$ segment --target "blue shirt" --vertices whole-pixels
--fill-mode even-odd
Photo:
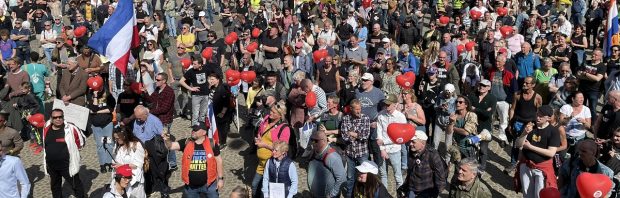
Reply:
[[[16,48],[16,44],[13,40],[9,39],[6,40],[8,41],[4,41],[0,40],[0,51],[2,54],[3,61],[4,60],[6,60],[12,57],[13,53],[13,51],[12,50]]]
[[[454,64],[458,59],[458,54],[457,49],[454,43],[450,42],[447,43],[439,49],[445,52],[446,52],[448,56],[450,63]]]
[[[527,55],[521,52],[520,52],[515,56],[515,60],[519,72],[518,77],[520,79],[530,76],[534,76],[534,74],[535,70],[540,68],[541,67],[540,62],[540,60],[537,55],[530,51]]]
[[[366,49],[366,42],[368,33],[368,29],[366,27],[361,27],[357,33],[358,39],[359,37],[358,44],[359,46],[365,49]]]
[[[141,121],[137,120],[134,123],[134,127],[133,132],[136,137],[143,143],[147,141],[152,139],[155,135],[161,135],[163,130],[163,125],[161,121],[155,116],[154,115],[149,113],[149,114],[145,122],[141,123]]]
[[[27,198],[29,194],[29,190],[31,186],[31,184],[21,161],[19,158],[12,156],[5,155],[0,161],[0,178],[2,178],[0,181],[0,197],[16,197]],[[21,186],[21,193],[18,189],[17,184],[18,180]]]

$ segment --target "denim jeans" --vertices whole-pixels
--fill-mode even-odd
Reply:
[[[424,198],[433,198],[438,197],[439,193],[436,189],[429,189],[419,192],[410,191],[407,197],[408,198],[417,198],[415,197]]]
[[[113,123],[109,123],[104,127],[100,127],[92,126],[92,128],[96,144],[99,163],[101,165],[112,163],[112,155],[114,151],[114,143],[112,134],[113,128]],[[111,143],[104,143],[104,141]]]
[[[173,83],[172,82],[171,87],[174,91],[175,97],[175,101],[174,108],[176,112],[175,113],[180,116],[186,113],[186,109],[190,108],[188,105],[190,97],[186,89],[181,86],[180,85],[178,81],[177,81]]]
[[[195,188],[186,185],[184,188],[185,197],[190,198],[198,198],[203,197],[200,195],[206,195],[207,198],[218,198],[219,194],[217,188],[217,180],[210,185],[206,185]]]
[[[356,158],[354,158],[347,156],[347,180],[345,183],[345,197],[352,197],[352,192],[354,185],[354,184],[356,177],[356,171],[355,166],[359,165],[363,162],[368,160],[369,154],[365,154],[360,157]]]
[[[259,198],[257,197],[262,197],[263,194],[261,190],[262,188],[263,175],[256,173],[252,181],[252,196],[250,197]]]
[[[166,22],[168,29],[168,34],[171,36],[176,37],[177,35],[177,31],[176,18],[172,16],[166,14],[165,17]]]
[[[199,123],[197,122],[204,122],[205,120],[208,107],[208,104],[209,100],[207,95],[192,95],[192,117],[191,121],[192,125],[195,125]]]
[[[577,63],[578,67],[581,67],[584,62],[585,58],[585,50],[581,49],[576,49],[578,50],[574,50],[574,54],[575,53],[577,59]]]
[[[392,166],[394,172],[396,183],[396,188],[400,187],[403,183],[402,173],[401,162],[401,153],[400,151],[392,153],[388,153],[389,159],[385,159],[384,163],[379,167],[379,173],[381,177],[381,181],[384,185],[385,187],[389,189],[388,186],[388,176],[387,165],[387,161],[389,161]]]
[[[43,48],[44,53],[48,64],[51,68],[51,64],[52,60],[51,59],[53,50],[55,49],[53,48]]]
[[[596,120],[597,118],[596,112],[596,108],[598,104],[598,100],[600,96],[600,92],[594,91],[584,91],[583,93],[586,97],[585,99],[588,104],[588,108],[590,109],[592,117],[591,120]]]
[[[169,150],[169,152],[167,156],[167,162],[169,163],[169,167],[171,168],[173,167],[177,167],[176,152],[173,150]],[[170,124],[165,124],[164,127],[167,128],[168,131],[170,131],[172,124],[173,123],[168,123]]]
[[[444,154],[446,162],[448,162],[450,159],[448,151],[450,147],[452,144],[453,135],[452,133],[448,134],[445,130],[438,125],[434,125],[433,136],[433,143],[434,147],[437,151],[444,152],[441,154]],[[444,136],[445,138],[445,147],[441,150],[439,147],[441,140]]]

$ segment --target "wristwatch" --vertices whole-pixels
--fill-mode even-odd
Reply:
[[[224,178],[225,177],[218,177],[218,180],[222,180],[223,182]]]

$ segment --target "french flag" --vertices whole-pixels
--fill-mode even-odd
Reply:
[[[620,39],[618,34],[620,33],[619,24],[618,12],[618,8],[616,4],[616,0],[611,0],[610,2],[610,6],[608,14],[607,23],[606,39],[604,43],[604,48],[605,56],[610,56],[611,54],[611,48],[613,45],[617,45],[620,43],[617,43]]]
[[[120,0],[114,12],[97,32],[92,36],[88,42],[88,45],[100,54],[104,56],[118,68],[124,76],[126,73],[129,62],[134,60],[134,58],[131,54],[131,49],[139,46],[140,40],[138,35],[139,31],[137,27],[137,23],[134,6],[132,0]]]
[[[212,102],[209,102],[208,107],[207,113],[207,117],[205,121],[206,125],[209,126],[208,133],[207,133],[209,138],[212,138],[215,144],[219,145],[219,131],[218,131],[215,119],[216,118],[216,114],[214,111]]]

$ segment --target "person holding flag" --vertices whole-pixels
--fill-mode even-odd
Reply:
[[[231,93],[227,87],[227,86],[221,83],[221,77],[215,73],[211,73],[208,77],[209,86],[209,91],[208,98],[209,101],[207,113],[208,117],[206,121],[212,126],[208,131],[209,138],[213,138],[215,143],[220,145],[220,149],[225,149],[227,145],[226,143],[228,131],[231,119],[231,114],[229,110],[230,103],[231,97]]]
[[[613,45],[620,45],[620,31],[618,13],[618,8],[616,2],[616,0],[611,0],[609,3],[610,7],[608,13],[606,29],[606,40],[604,41],[603,50],[605,57],[607,57],[611,56],[612,50],[613,49],[611,49]]]

